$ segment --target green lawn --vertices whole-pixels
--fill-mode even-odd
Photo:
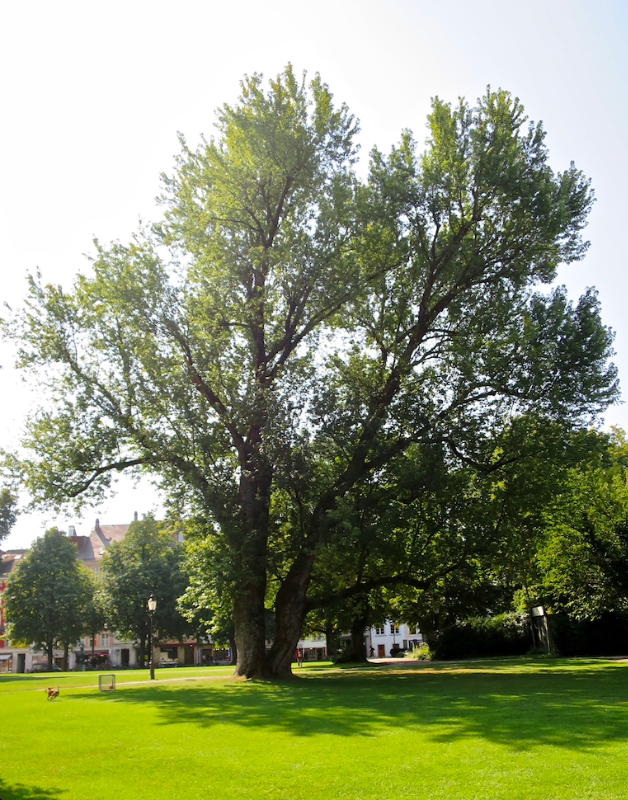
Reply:
[[[116,693],[98,694],[95,673],[0,677],[0,800],[165,800],[169,798],[279,798],[289,800],[392,797],[449,800],[549,800],[628,798],[628,663],[599,660],[557,660],[505,659],[449,664],[336,669],[304,667],[290,683],[269,685],[228,681],[229,668],[159,671],[157,683],[148,684],[146,672],[118,673]],[[43,689],[49,685],[60,686],[60,699],[47,703]]]

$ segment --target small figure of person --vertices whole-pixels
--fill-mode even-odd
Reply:
[[[373,658],[375,653],[374,647],[371,644],[370,649],[370,657]]]
[[[298,667],[302,667],[303,659],[303,651],[300,647],[297,651],[297,661]]]

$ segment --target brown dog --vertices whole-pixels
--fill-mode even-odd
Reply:
[[[50,701],[58,697],[60,692],[59,693],[59,688],[56,689],[49,687],[46,690],[47,696],[47,700]]]

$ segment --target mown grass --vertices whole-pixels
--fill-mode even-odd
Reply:
[[[95,674],[0,677],[0,799],[5,800],[120,800],[161,800],[175,795],[187,798],[266,798],[307,799],[395,797],[440,798],[444,800],[574,800],[628,797],[628,664],[612,661],[507,659],[453,664],[421,664],[341,669],[304,667],[290,683],[274,684],[230,682],[227,669],[160,671],[156,683],[148,684],[145,672],[118,673],[116,693],[98,694]],[[48,685],[60,686],[60,699],[47,703],[43,689]]]

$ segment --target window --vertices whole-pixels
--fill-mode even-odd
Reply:
[[[390,631],[391,635],[399,634],[399,627],[397,623],[391,623],[390,626]]]
[[[416,627],[414,624],[408,623],[404,623],[405,626],[407,630],[407,634],[411,636],[413,636],[416,632]]]
[[[101,634],[101,647],[108,647],[109,645],[109,635],[107,634]]]
[[[383,625],[379,626],[375,626],[375,631],[376,635],[383,635],[385,634],[385,630]]]

